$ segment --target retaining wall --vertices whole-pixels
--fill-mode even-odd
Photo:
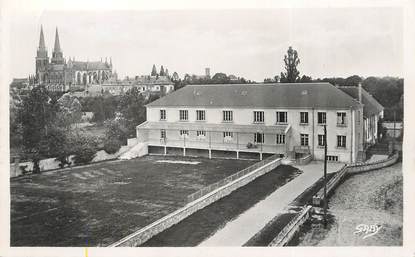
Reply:
[[[289,222],[271,242],[268,246],[283,246],[287,244],[288,244],[303,223],[309,218],[311,210],[312,210],[312,206],[305,206],[301,212],[296,215],[294,219]]]
[[[176,224],[197,211],[202,209],[220,199],[228,195],[232,192],[274,169],[281,164],[281,159],[276,159],[263,166],[258,168],[242,177],[227,184],[217,189],[190,203],[176,211],[156,221],[132,234],[109,246],[112,247],[123,246],[132,247],[141,245],[155,235]]]
[[[300,165],[305,165],[312,161],[313,158],[311,154],[308,155],[297,160],[297,164]]]
[[[327,186],[327,197],[331,194],[344,177],[348,175],[352,175],[382,168],[387,167],[397,162],[399,157],[399,153],[395,153],[395,154],[391,156],[386,159],[373,162],[366,162],[355,164],[346,165],[342,168],[328,181]],[[324,200],[324,191],[323,193],[324,188],[321,188],[317,194],[313,196],[313,206],[321,206],[322,200]]]
[[[354,174],[368,171],[382,168],[387,167],[397,162],[397,161],[399,157],[399,153],[395,153],[395,154],[384,160],[380,160],[375,162],[367,163],[361,163],[349,165],[347,167],[347,173],[352,174]]]

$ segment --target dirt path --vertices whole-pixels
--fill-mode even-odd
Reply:
[[[402,245],[402,226],[403,222],[402,195],[402,164],[398,163],[390,167],[353,176],[348,179],[341,185],[337,188],[335,193],[331,198],[329,202],[329,207],[331,212],[334,216],[334,220],[327,230],[323,229],[320,225],[313,225],[313,228],[300,236],[300,246],[393,246]],[[370,237],[363,238],[371,233],[356,233],[356,227],[361,224],[380,226],[379,232]]]

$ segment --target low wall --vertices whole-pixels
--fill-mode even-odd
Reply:
[[[127,145],[132,147],[133,146],[139,143],[138,139],[136,138],[131,138],[127,139]]]
[[[376,162],[364,163],[352,164],[347,166],[348,174],[354,174],[382,168],[387,167],[397,162],[399,155],[400,154],[396,153],[395,154],[391,156],[386,159],[377,161]]]
[[[313,158],[311,154],[310,154],[306,156],[297,160],[297,164],[300,165],[305,165],[312,161]]]
[[[220,199],[228,195],[232,192],[274,169],[281,164],[281,159],[276,159],[242,177],[227,184],[199,198],[176,211],[152,223],[132,234],[110,245],[110,247],[114,247],[123,246],[132,247],[141,245],[155,235],[176,224],[197,211],[202,209]]]
[[[309,218],[311,210],[312,210],[312,206],[305,206],[302,211],[297,214],[294,219],[289,222],[272,241],[267,245],[270,246],[283,246],[289,243],[292,238],[299,229],[302,224]]]
[[[125,145],[120,148],[117,152],[113,154],[109,154],[102,150],[96,152],[95,156],[90,163],[86,164],[82,164],[78,165],[74,163],[74,155],[69,156],[70,165],[63,168],[82,166],[99,162],[113,160],[122,155],[131,149],[131,146]],[[28,172],[32,172],[34,163],[30,161],[28,162],[14,163],[10,165],[10,178],[17,177],[23,175],[23,171],[19,168],[26,166],[25,170]],[[40,171],[42,172],[60,169],[63,169],[59,166],[60,162],[54,158],[49,158],[47,159],[40,160],[39,165]]]
[[[348,171],[347,165],[345,165],[338,171],[337,171],[335,175],[327,182],[326,191],[326,195],[329,196],[332,192],[338,185],[346,175]],[[321,202],[324,198],[324,187],[318,191],[316,195],[314,195],[312,200],[314,206],[321,206]]]
[[[328,181],[327,186],[327,196],[331,193],[346,175],[352,175],[382,168],[387,167],[397,162],[399,157],[399,153],[395,153],[395,154],[391,156],[386,159],[373,162],[367,162],[355,164],[346,165],[341,169]],[[318,193],[313,196],[313,206],[320,206],[322,201],[324,198],[323,188],[318,191]]]

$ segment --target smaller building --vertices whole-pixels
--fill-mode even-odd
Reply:
[[[338,88],[352,97],[359,102],[363,104],[363,121],[364,147],[365,149],[374,144],[378,141],[378,124],[379,120],[383,118],[384,107],[369,93],[363,89],[361,82],[358,87],[354,86],[342,86]]]
[[[401,122],[383,122],[382,125],[386,130],[386,135],[389,137],[393,138],[397,138],[401,137],[403,130],[403,123]]]
[[[109,81],[101,85],[103,92],[108,92],[113,95],[121,95],[129,90],[134,87],[138,89],[142,93],[146,95],[148,94],[157,93],[163,95],[167,94],[174,91],[174,85],[168,76],[136,76],[134,79],[126,78],[123,80]]]

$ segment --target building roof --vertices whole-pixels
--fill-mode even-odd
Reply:
[[[363,113],[364,117],[369,117],[376,114],[379,114],[384,108],[374,97],[365,90],[362,87],[362,103],[364,104]],[[341,86],[338,88],[352,97],[357,100],[359,97],[359,91],[358,87],[354,86]]]
[[[346,109],[359,107],[361,105],[350,96],[329,83],[321,82],[323,83],[286,83],[264,84],[232,84],[210,85],[188,85],[147,105],[148,107],[159,106],[167,106],[174,107],[178,106],[195,107],[210,107],[259,108],[323,108]]]
[[[98,61],[92,62],[86,61],[88,62],[74,61],[72,63],[74,71],[75,70],[110,70],[110,65],[107,63]]]

